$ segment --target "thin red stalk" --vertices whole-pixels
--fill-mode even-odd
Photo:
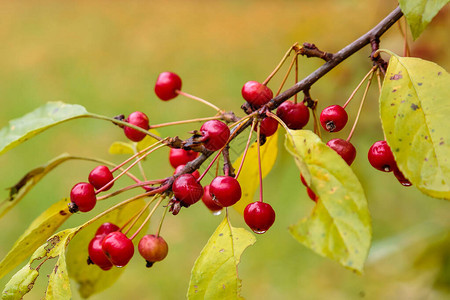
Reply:
[[[295,60],[295,83],[299,82],[298,81],[298,74],[299,70],[298,61],[298,55],[296,55]],[[294,97],[294,103],[297,104],[298,98],[298,94],[295,94]]]
[[[131,224],[124,234],[127,235],[132,228],[134,226],[145,211],[157,197],[159,197],[162,195],[155,195],[141,210],[137,216],[136,216]]]
[[[289,56],[294,47],[298,45],[298,42],[297,42],[293,44],[285,54],[279,63],[268,77],[264,80],[263,85],[267,85],[272,78],[277,73],[284,63]]]
[[[166,205],[166,207],[164,211],[163,215],[160,221],[160,223],[158,227],[158,229],[156,233],[156,236],[159,237],[163,222],[165,218],[167,212],[169,208],[169,205]]]
[[[257,127],[257,147],[258,159],[259,177],[259,187],[260,197],[259,201],[262,202],[263,202],[263,191],[262,172],[261,162],[260,147],[260,122],[258,122]]]
[[[281,84],[280,85],[279,89],[277,91],[275,96],[278,96],[280,93],[290,73],[295,62],[296,58],[298,54],[296,53],[295,52],[295,56],[292,60],[284,77]]]
[[[241,171],[247,154],[249,147],[251,139],[254,129],[256,122],[256,118],[254,118],[252,124],[252,126],[249,133],[249,137],[248,137],[245,149],[243,153],[243,156],[237,172],[235,176],[235,179],[238,179],[239,175]]]
[[[130,238],[132,240],[136,237],[143,228],[148,222],[160,204],[164,198],[163,196],[155,205],[152,210],[147,217],[143,222],[139,228],[136,231]]]
[[[208,101],[193,95],[187,93],[179,90],[175,91],[179,94],[202,103],[216,110],[217,112],[222,113],[222,110],[213,104]]]
[[[136,153],[132,156],[127,159],[118,165],[114,167],[111,171],[112,173],[116,171],[118,169],[132,160],[136,157],[146,152],[158,144],[162,143],[163,141],[162,139],[161,141],[155,142],[155,143],[140,151]]]
[[[353,98],[358,90],[359,90],[361,86],[365,81],[374,71],[377,67],[378,66],[375,66],[371,68],[371,69],[364,77],[358,85],[354,90],[348,99],[343,106],[344,110],[346,107]]]
[[[212,120],[219,120],[223,117],[219,116],[216,116],[212,117],[198,118],[194,119],[186,120],[172,122],[164,123],[153,125],[150,126],[150,129],[159,128],[169,126],[184,124],[190,123],[207,121]]]
[[[167,179],[168,178],[163,178],[165,179],[153,180],[142,182],[137,183],[123,188],[114,192],[97,198],[97,201],[105,200],[106,199],[117,195],[132,189],[139,187],[143,187],[149,185],[160,184],[164,183]]]

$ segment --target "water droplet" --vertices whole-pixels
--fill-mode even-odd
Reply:
[[[212,214],[216,216],[220,215],[222,212],[222,210],[217,210],[219,211],[213,211]]]
[[[266,230],[253,230],[254,233],[258,234],[262,234],[266,232]]]
[[[407,181],[401,181],[400,183],[404,186],[411,186],[412,185],[411,182]]]

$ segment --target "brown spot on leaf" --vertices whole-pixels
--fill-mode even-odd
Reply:
[[[422,86],[424,84],[422,83],[418,83],[418,86]]]
[[[438,144],[440,145],[444,145],[444,142],[443,141]]]
[[[442,73],[443,72],[438,72],[437,76],[438,75],[439,77]]]
[[[63,210],[61,210],[60,209],[59,214],[63,216],[68,214]]]
[[[397,89],[393,89],[392,91],[393,93],[397,91]]]
[[[398,74],[394,74],[394,75],[390,77],[390,80],[398,80],[402,78],[403,76],[399,73],[401,73],[401,70]]]
[[[416,110],[419,108],[418,105],[417,105],[413,103],[411,105],[411,109],[415,111]]]

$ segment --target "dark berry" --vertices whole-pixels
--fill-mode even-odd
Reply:
[[[83,212],[87,212],[91,210],[95,207],[96,203],[96,196],[94,187],[91,183],[82,182],[76,184],[72,189],[70,193],[70,198],[72,203],[73,203],[77,206],[79,211]]]
[[[170,150],[169,157],[169,161],[172,166],[172,167],[176,168],[180,165],[185,165],[189,162],[193,160],[198,156],[198,152],[197,152],[191,150],[187,150],[175,148],[171,148]]]
[[[195,177],[191,174],[183,174],[176,178],[173,183],[172,188],[175,198],[182,202],[188,206],[193,204],[200,200],[203,194],[203,188],[200,183],[198,183]]]
[[[97,230],[95,234],[97,236],[103,236],[103,237],[112,232],[120,230],[118,229],[120,228],[116,225],[112,223],[106,222],[107,223],[103,223]]]
[[[150,129],[149,128],[149,120],[147,116],[143,113],[138,111],[136,112],[131,113],[125,121],[131,124],[142,128],[146,130]],[[124,126],[124,132],[127,137],[131,140],[135,142],[138,142],[145,138],[146,134],[142,132],[127,126]]]
[[[348,116],[344,108],[338,105],[333,105],[328,107],[327,107],[321,112],[320,119],[321,124],[324,129],[330,132],[337,132],[344,128],[348,120]]]
[[[205,205],[211,212],[215,213],[220,212],[223,208],[223,207],[218,205],[213,199],[210,193],[210,185],[206,185],[204,188],[204,193],[202,199],[202,200]]]
[[[114,231],[116,232],[112,232],[105,236],[102,242],[102,249],[105,254],[111,262],[114,265],[118,267],[122,267],[126,265],[130,260],[134,254],[134,246],[132,242],[126,235],[118,231]]]
[[[165,101],[170,100],[174,98],[178,95],[177,91],[181,90],[182,84],[181,78],[177,74],[170,72],[162,72],[158,77],[155,86],[154,90],[156,94],[160,99]]]
[[[404,186],[412,186],[412,184],[404,175],[398,168],[397,165],[393,170],[394,175],[400,183]]]
[[[111,172],[107,166],[101,165],[102,166],[98,166],[91,171],[88,177],[88,181],[94,186],[94,188],[98,190],[107,184],[114,179],[114,178]],[[112,183],[106,188],[102,191],[106,191],[108,190],[112,187],[114,183]]]
[[[154,262],[162,261],[166,257],[168,253],[168,245],[164,239],[160,236],[152,235],[145,235],[140,241],[138,245],[138,250],[141,255],[147,262],[147,267],[151,267]]]
[[[240,185],[238,181],[234,177],[226,176],[219,176],[214,178],[210,185],[210,194],[215,202],[219,205],[223,207],[227,207],[233,205],[240,200],[242,194]]]
[[[220,149],[225,146],[230,136],[230,130],[226,124],[217,120],[211,120],[206,122],[201,126],[200,131],[202,135],[202,141],[204,145],[208,150],[215,151]]]
[[[174,175],[180,172],[185,166],[186,165],[180,165],[177,167],[176,168],[174,172]],[[196,179],[200,178],[200,174],[198,170],[195,170],[195,171],[191,173],[194,177]]]
[[[273,224],[275,220],[275,212],[272,207],[268,203],[257,201],[247,205],[244,211],[244,219],[246,223],[255,233],[260,234],[265,233]]]
[[[260,134],[265,136],[268,137],[274,134],[277,130],[278,126],[278,122],[276,119],[269,117],[264,117],[260,122]],[[256,126],[255,128],[255,132],[257,130]]]
[[[288,128],[295,130],[301,129],[308,123],[310,115],[309,110],[304,104],[303,102],[297,103],[297,104],[291,101],[285,101],[278,107],[276,113],[279,118],[285,123]]]
[[[356,150],[354,146],[349,142],[345,140],[337,138],[331,140],[327,142],[327,146],[328,146],[340,155],[348,165],[351,165],[354,160],[356,156]]]
[[[368,159],[371,165],[375,168],[381,171],[387,172],[391,172],[395,169],[397,165],[395,161],[394,157],[390,148],[386,141],[378,141],[373,144],[370,148],[368,154]]]
[[[112,268],[113,264],[111,262],[105,254],[102,249],[102,244],[104,237],[105,239],[105,234],[100,236],[95,236],[90,242],[88,248],[88,252],[90,261],[104,270],[108,270]]]
[[[271,100],[273,96],[273,93],[270,88],[256,81],[247,81],[242,88],[241,92],[244,99],[257,109]]]
[[[308,196],[309,196],[309,198],[315,202],[317,202],[318,198],[316,194],[308,187],[306,187]]]

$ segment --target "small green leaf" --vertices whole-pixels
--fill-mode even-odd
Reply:
[[[22,297],[32,289],[37,278],[40,273],[36,270],[29,267],[31,266],[26,265],[14,275],[11,279],[6,285],[3,291],[2,295],[2,299],[5,300],[22,299]]]
[[[19,238],[5,257],[0,263],[0,278],[1,278],[17,266],[47,240],[47,238],[53,234],[57,229],[60,226],[69,218],[71,214],[68,210],[67,203],[70,202],[66,199],[63,199],[51,206],[32,222],[25,232]]]
[[[380,96],[380,115],[386,139],[393,152],[399,168],[410,182],[425,194],[438,198],[450,199],[450,132],[448,124],[448,118],[450,114],[450,75],[441,67],[433,63],[417,58],[404,58],[391,56]]]
[[[97,265],[87,265],[88,251],[88,246],[90,241],[94,236],[96,231],[100,225],[106,222],[110,222],[115,224],[121,226],[145,206],[145,200],[137,200],[119,208],[104,216],[91,224],[78,234],[71,242],[68,248],[67,259],[67,264],[70,278],[74,279],[78,284],[78,291],[82,297],[87,298],[94,294],[104,290],[114,284],[122,273],[125,268],[113,268],[107,271],[102,270]],[[147,228],[146,226],[134,240],[135,243],[139,242],[141,236],[145,234]],[[139,221],[129,232],[134,232],[140,224]],[[145,264],[144,258],[141,264]]]
[[[108,152],[111,154],[115,155],[122,154],[128,154],[132,155],[135,153],[134,150],[133,144],[131,143],[116,141],[117,142],[113,142],[109,148]]]
[[[244,162],[242,170],[238,178],[242,191],[242,198],[232,207],[242,214],[243,214],[245,208],[249,203],[253,202],[254,195],[259,186],[259,174],[258,159],[257,144],[255,143],[249,147],[247,155]],[[273,135],[274,136],[269,137],[264,145],[260,147],[261,156],[262,178],[266,177],[274,166],[277,157],[278,149],[278,132]],[[243,154],[241,156],[233,163],[233,167],[237,170],[242,162]]]
[[[58,260],[53,270],[49,276],[49,281],[44,299],[71,299],[71,294],[70,283],[66,265],[65,248],[59,252]]]
[[[367,201],[360,183],[352,170],[338,154],[321,141],[319,137],[310,131],[304,130],[291,130],[286,136],[286,148],[294,157],[297,164],[301,171],[306,167],[311,175],[310,188],[315,192],[319,199],[310,216],[300,220],[297,224],[290,226],[290,233],[300,242],[317,253],[336,261],[350,269],[361,272],[369,251],[371,238],[371,224]]]
[[[194,265],[191,275],[187,297],[190,299],[240,299],[240,295],[241,281],[238,277],[237,268],[241,256],[244,250],[255,243],[256,239],[250,232],[242,228],[235,228],[230,225],[226,216],[214,233],[210,238]]]
[[[414,40],[417,39],[431,21],[440,10],[445,5],[450,2],[450,0],[399,0],[399,4],[401,9],[405,16],[409,24]]]
[[[50,102],[17,119],[11,120],[7,126],[0,130],[0,154],[5,152],[24,142],[32,137],[49,128],[63,122],[77,118],[88,116],[89,114],[84,107],[77,105],[66,104],[62,102]]]

